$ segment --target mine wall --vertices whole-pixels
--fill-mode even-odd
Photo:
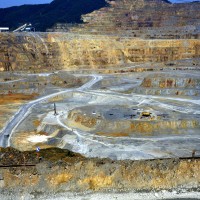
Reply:
[[[179,158],[171,159],[166,159],[131,161],[127,160],[121,161],[116,161],[108,159],[86,158],[78,154],[65,150],[55,149],[57,148],[42,150],[39,155],[35,152],[20,152],[14,149],[10,148],[5,149],[1,148],[0,153],[1,157],[0,166],[0,190],[2,194],[8,194],[14,191],[16,192],[29,191],[29,193],[52,192],[59,192],[74,191],[78,192],[85,191],[108,191],[113,190],[124,191],[135,190],[139,191],[150,190],[170,189],[182,187],[187,188],[198,188],[200,184],[200,160],[197,158],[191,158],[183,159]],[[7,157],[11,158],[8,161]]]
[[[0,39],[1,43],[0,48],[0,71],[14,71],[18,70],[23,71],[51,71],[63,69],[71,70],[88,68],[91,69],[105,68],[121,66],[125,66],[130,63],[147,62],[164,62],[183,59],[196,58],[200,57],[200,26],[199,22],[200,16],[199,12],[200,6],[199,2],[176,4],[172,4],[168,1],[162,0],[139,0],[135,1],[129,0],[124,1],[120,0],[111,1],[107,0],[107,5],[104,7],[91,13],[86,14],[81,16],[83,23],[73,27],[69,27],[65,33],[47,33],[41,33],[37,32],[33,33],[0,33]],[[56,31],[52,27],[52,31]]]
[[[82,17],[85,24],[73,29],[67,33],[0,33],[0,72],[6,71],[11,72],[54,72],[58,70],[63,70],[75,71],[87,69],[93,71],[100,69],[110,69],[114,72],[129,72],[122,69],[129,65],[136,66],[142,63],[146,66],[156,67],[157,63],[166,63],[166,69],[174,68],[178,69],[184,66],[188,69],[195,66],[199,71],[200,44],[199,21],[200,16],[199,9],[200,3],[176,5],[157,0],[148,1],[144,0],[139,0],[135,3],[131,0],[125,0],[107,1],[111,5]],[[51,149],[42,149],[39,153],[31,151],[21,152],[12,148],[0,148],[0,194],[16,194],[22,192],[28,192],[36,196],[43,193],[74,191],[74,192],[89,191],[137,191],[168,190],[180,188],[191,188],[199,191],[200,183],[200,158],[195,156],[195,152],[191,152],[191,158],[172,158],[145,160],[117,160],[94,158],[87,158],[79,154],[55,148]],[[145,77],[141,85],[132,92],[141,94],[160,95],[179,95],[199,97],[199,79],[192,78],[166,77]],[[1,93],[8,96],[12,93],[37,93],[45,91],[47,85],[66,87],[71,87],[84,84],[87,80],[76,78],[64,77],[53,74],[48,81],[44,78],[19,81],[0,85]],[[145,124],[149,131],[160,127],[181,129],[186,128],[199,128],[199,121],[191,119],[168,122],[160,122],[152,125],[149,121]],[[89,117],[84,119],[79,113],[71,117],[76,123],[77,127],[83,124],[83,128],[94,128],[85,126],[96,120]],[[133,127],[137,126],[141,133],[148,134],[143,123],[132,123],[132,131],[137,131]],[[139,71],[143,72],[144,68],[139,69],[133,68],[131,72]],[[187,59],[191,59],[191,63],[187,64]],[[2,75],[1,80],[6,79]]]
[[[158,62],[164,62],[183,59],[194,58],[198,58],[200,55],[200,40],[196,39],[165,39],[159,40],[127,38],[123,38],[111,36],[95,36],[79,35],[67,33],[36,33],[32,34],[28,33],[5,33],[0,35],[1,44],[0,49],[0,71],[52,71],[62,69],[72,70],[79,69],[94,69],[114,67],[121,66],[125,66],[132,63],[151,62],[153,63]]]

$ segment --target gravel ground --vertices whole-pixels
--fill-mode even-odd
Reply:
[[[159,200],[163,199],[168,200],[179,200],[177,199],[186,200],[195,200],[200,199],[200,192],[196,192],[192,191],[191,192],[185,191],[178,192],[174,190],[170,192],[168,191],[153,192],[147,193],[146,192],[142,193],[129,192],[127,193],[77,193],[73,193],[67,192],[69,193],[51,194],[45,195],[35,194],[29,195],[31,194],[23,194],[23,193],[16,196],[12,195],[0,194],[0,199],[3,200],[32,200],[30,199],[36,200],[34,199],[41,200]]]

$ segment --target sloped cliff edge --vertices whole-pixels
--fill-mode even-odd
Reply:
[[[75,192],[86,191],[108,191],[113,190],[117,191],[150,190],[171,189],[180,187],[185,188],[198,188],[200,185],[200,158],[189,158],[183,159],[179,158],[175,159],[149,160],[132,161],[128,160],[120,161],[116,161],[108,159],[88,158],[82,157],[81,155],[73,153],[67,150],[53,149],[42,150],[38,155],[36,152],[20,152],[17,150],[10,148],[5,149],[1,148],[0,153],[1,157],[0,164],[0,190],[2,194],[11,192],[28,191],[31,193],[44,193],[48,191],[54,192],[77,191]]]
[[[166,62],[176,60],[192,58],[200,58],[200,39],[141,39],[112,36],[106,36],[82,35],[70,33],[19,33],[13,34],[6,33],[4,34],[0,34],[0,39],[1,43],[0,48],[0,71],[50,71],[62,69],[72,70],[79,69],[99,69],[112,67],[117,68],[117,66],[125,66],[136,63],[143,62],[141,63],[150,62],[154,63],[157,62]]]
[[[165,62],[183,59],[200,58],[200,35],[199,22],[200,16],[199,12],[200,2],[177,4],[171,4],[166,1],[158,0],[139,0],[135,1],[129,0],[124,1],[120,0],[110,1],[107,0],[108,5],[91,13],[82,16],[83,23],[74,27],[69,28],[67,33],[8,33],[0,34],[0,71],[52,71],[62,69],[72,70],[77,69],[94,69],[124,66],[140,62],[144,63],[149,62],[153,63],[158,62]]]

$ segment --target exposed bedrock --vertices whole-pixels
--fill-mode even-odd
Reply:
[[[131,91],[142,94],[161,95],[171,95],[176,96],[174,95],[183,96],[199,96],[200,94],[200,80],[197,75],[196,77],[188,75],[184,77],[179,75],[173,75],[169,74],[165,73],[167,74],[156,74],[145,77],[140,87],[135,88]]]
[[[147,40],[113,36],[97,36],[77,35],[73,33],[14,33],[12,34],[0,34],[1,45],[0,48],[0,70],[3,71],[19,70],[32,71],[51,71],[61,69],[66,69],[70,70],[77,69],[83,69],[88,68],[93,69],[125,66],[132,63],[143,62],[167,62],[175,60],[191,58],[198,58],[200,55],[200,40],[196,39],[175,40],[171,39],[155,40],[146,39]]]
[[[163,110],[158,110],[146,107],[142,107],[138,108],[125,106],[108,106],[104,105],[103,108],[97,105],[95,106],[86,106],[78,108],[73,109],[69,114],[66,122],[68,126],[82,130],[100,135],[117,137],[130,136],[157,136],[161,135],[182,134],[187,134],[189,133],[188,129],[192,130],[194,129],[197,133],[200,126],[200,120],[196,119],[192,115],[186,116],[169,111]]]
[[[200,79],[195,77],[186,77],[170,76],[169,74],[165,74],[161,76],[162,75],[158,76],[160,75],[158,74],[150,76],[146,78],[145,78],[142,84],[142,86],[147,87],[151,87],[168,88],[194,88],[199,89],[200,87]]]
[[[1,75],[0,90],[0,94],[15,94],[19,93],[30,94],[35,93],[40,94],[40,95],[44,93],[47,88],[47,87],[64,88],[77,87],[82,85],[86,82],[88,78],[86,77],[76,77],[70,74],[66,73],[56,72],[58,73],[54,73],[38,74],[40,75],[34,74],[29,74],[28,76],[24,74],[17,74],[6,72],[2,72]]]
[[[88,159],[67,150],[51,149],[41,151],[40,154],[42,161],[40,164],[36,152],[20,152],[11,148],[9,149],[0,149],[1,159],[0,165],[14,166],[32,164],[37,166],[23,166],[16,168],[14,167],[0,168],[0,190],[2,194],[8,194],[10,192],[28,191],[34,195],[49,191],[56,192],[62,191],[63,192],[70,190],[71,191],[84,191],[88,190],[101,191],[118,190],[122,191],[137,190],[170,189],[179,187],[188,188],[186,187],[199,188],[200,176],[199,172],[200,168],[200,162],[198,158],[184,159],[172,159],[137,161],[114,161],[107,159]],[[11,158],[8,161],[7,157]]]
[[[122,66],[135,62],[164,62],[189,58],[195,58],[200,56],[200,43],[199,39],[200,31],[200,13],[199,15],[200,6],[199,2],[179,4],[171,4],[167,1],[159,0],[117,0],[113,1],[107,1],[107,6],[91,13],[81,16],[84,23],[75,28],[71,28],[68,33],[24,33],[0,34],[0,70],[4,71],[16,70],[37,71],[41,70],[72,69],[88,68],[92,69]]]
[[[91,13],[82,16],[82,18],[85,23],[82,27],[71,29],[74,31],[87,34],[87,33],[98,34],[105,34],[129,36],[133,37],[158,39],[161,38],[172,38],[176,39],[181,38],[199,38],[200,33],[199,24],[200,15],[198,11],[200,8],[200,2],[177,4],[170,4],[169,2],[161,0],[135,0],[137,1],[129,0],[124,1],[122,0],[116,0],[114,1],[107,1],[109,4],[109,6],[100,9]]]

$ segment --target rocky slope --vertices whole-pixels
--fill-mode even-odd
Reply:
[[[160,40],[127,38],[125,37],[121,38],[117,36],[96,36],[78,35],[71,33],[46,33],[41,34],[37,33],[9,34],[0,34],[1,43],[0,50],[0,70],[3,71],[19,70],[32,71],[51,71],[61,69],[66,69],[70,70],[83,68],[84,69],[88,68],[91,69],[105,68],[122,66],[126,66],[134,63],[149,62],[155,63],[156,62],[166,62],[176,60],[192,58],[198,58],[200,55],[200,40],[196,39],[164,39]]]
[[[109,7],[101,8],[101,9],[88,14],[82,16],[83,21],[85,22],[84,29],[78,30],[81,32],[91,32],[94,34],[119,34],[125,36],[137,37],[154,38],[192,38],[198,37],[199,33],[199,23],[200,15],[198,11],[200,8],[200,3],[198,2],[193,3],[177,4],[170,4],[169,2],[160,0],[139,0],[135,1],[129,0],[119,0],[111,1],[107,1],[110,5]]]
[[[30,194],[40,194],[46,191],[57,192],[61,191],[64,192],[69,190],[72,191],[87,191],[85,190],[102,191],[114,190],[123,191],[135,190],[170,189],[180,187],[199,188],[200,178],[199,172],[200,168],[200,162],[198,158],[182,159],[146,160],[148,161],[114,161],[107,159],[88,159],[67,150],[51,149],[43,150],[38,154],[35,152],[20,152],[11,148],[6,149],[0,149],[1,160],[0,163],[0,190],[2,194],[8,194],[13,191],[17,192],[29,191]],[[7,157],[11,158],[8,161]]]
[[[127,0],[117,0],[108,2],[110,5],[83,17],[85,24],[71,29],[69,33],[8,33],[0,34],[0,71],[18,71],[32,72],[53,71],[63,69],[79,72],[86,70],[91,73],[99,71],[104,72],[119,73],[160,70],[160,74],[149,75],[142,79],[137,73],[136,81],[141,82],[136,89],[130,88],[117,93],[116,99],[123,93],[127,94],[132,92],[138,94],[163,95],[167,96],[176,95],[176,99],[181,99],[184,95],[186,103],[174,101],[174,105],[181,109],[192,109],[198,112],[198,104],[191,104],[199,98],[199,80],[197,71],[191,69],[199,70],[200,64],[199,60],[200,54],[199,3],[173,5],[161,0],[139,0],[135,1]],[[11,195],[16,194],[20,195],[27,191],[37,199],[39,195],[51,191],[55,193],[70,191],[120,191],[172,189],[181,187],[198,190],[200,186],[200,160],[195,155],[194,142],[188,151],[187,143],[178,144],[179,150],[176,145],[175,151],[186,153],[189,158],[181,158],[134,161],[128,160],[119,161],[107,159],[87,158],[67,150],[53,149],[42,150],[38,153],[29,151],[23,153],[11,148],[5,149],[0,149],[0,194]],[[75,109],[69,113],[69,121],[73,124],[72,128],[79,128],[92,132],[96,127],[98,136],[104,136],[110,134],[115,138],[125,136],[139,130],[143,135],[156,134],[152,130],[162,132],[162,127],[168,129],[171,135],[175,134],[172,129],[180,130],[184,129],[185,133],[193,127],[199,134],[199,121],[196,113],[193,117],[179,114],[179,110],[172,115],[167,115],[174,111],[174,107],[165,115],[152,115],[152,118],[148,118],[141,112],[129,118],[136,118],[136,122],[125,122],[119,119],[117,123],[109,122],[112,132],[107,132],[101,127],[106,127],[106,120],[99,120],[90,115],[84,115],[85,108],[79,108],[80,113]],[[67,76],[58,77],[54,73],[51,79],[47,80],[42,78],[16,82],[8,84],[0,85],[4,95],[9,90],[14,93],[20,93],[22,90],[32,88],[36,91],[46,90],[46,83],[57,87],[72,87],[84,83],[77,78],[71,79]],[[65,111],[67,105],[74,104],[77,99],[87,103],[93,100],[94,94],[86,96],[78,92],[71,95],[73,100],[64,102],[64,96],[50,99],[49,106],[40,105],[32,110],[32,115],[36,114],[42,117],[46,112],[52,112],[52,102],[58,102],[59,112]],[[41,122],[30,115],[22,124],[20,128],[28,130],[22,134],[23,139],[34,134],[31,130],[36,131]],[[99,83],[99,91],[114,93],[107,83]],[[16,147],[20,148],[25,146],[22,139],[16,135],[18,139]],[[105,96],[113,107],[113,101],[106,92],[103,100],[106,105]],[[180,77],[178,70],[189,70],[187,77],[183,71],[184,76]],[[169,102],[161,100],[162,105],[173,105],[173,98]],[[98,155],[100,150],[106,147],[94,144]],[[123,126],[129,124],[130,129],[118,131]],[[45,147],[50,148],[55,141],[51,140]],[[37,144],[41,147],[41,143],[35,143],[30,149],[35,149]],[[137,104],[143,106],[144,100],[138,100]],[[67,132],[67,136],[73,141],[74,137]],[[116,86],[118,90],[123,83],[119,82]],[[119,113],[126,114],[126,110],[121,109]],[[44,125],[44,129],[50,131],[49,126]],[[125,104],[134,103],[125,99]],[[161,122],[155,123],[155,116]],[[121,150],[114,152],[119,156]],[[167,71],[171,76],[163,75]],[[77,144],[84,142],[77,139]],[[1,116],[5,119],[5,111]],[[49,123],[55,122],[54,117]],[[195,138],[196,146],[199,141]],[[62,130],[59,137],[63,137]],[[2,75],[1,82],[5,81]],[[89,111],[93,113],[92,106]],[[100,121],[100,126],[95,124]],[[159,145],[159,140],[154,146]],[[150,101],[146,101],[148,107]],[[173,147],[169,144],[168,149]],[[191,102],[187,101],[189,96]],[[145,108],[144,111],[151,112]],[[112,81],[116,83],[116,79]]]
[[[193,58],[198,58],[200,55],[200,31],[199,27],[200,15],[198,11],[200,8],[200,3],[171,4],[165,1],[157,0],[140,0],[134,1],[128,0],[124,1],[120,0],[108,1],[109,6],[100,9],[89,14],[83,15],[82,18],[85,23],[74,28],[72,26],[69,33],[27,33],[5,34],[0,34],[0,71],[21,70],[38,71],[64,69],[73,69],[88,68],[92,69],[125,66],[139,62],[147,63],[145,62],[166,62],[174,60]]]

